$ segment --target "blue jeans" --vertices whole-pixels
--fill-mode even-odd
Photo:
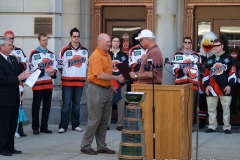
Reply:
[[[80,125],[79,119],[80,117],[80,102],[82,95],[83,87],[71,86],[62,86],[62,95],[63,105],[61,111],[61,121],[59,125],[59,128],[63,128],[66,132],[67,131],[69,122],[70,109],[71,107],[71,119],[72,129],[74,129]]]

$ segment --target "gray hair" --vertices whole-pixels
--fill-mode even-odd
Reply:
[[[6,42],[6,41],[10,41],[12,39],[8,38],[4,37],[5,38],[0,38],[0,46],[5,46]]]

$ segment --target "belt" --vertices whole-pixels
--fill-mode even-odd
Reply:
[[[105,86],[98,84],[97,84],[93,82],[88,82],[91,84],[97,86],[101,88],[108,89],[111,87],[109,86]]]

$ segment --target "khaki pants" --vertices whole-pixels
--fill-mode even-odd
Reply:
[[[122,99],[118,101],[120,102],[117,103],[118,116],[117,127],[119,126],[123,126],[123,122],[125,110],[125,102],[124,91],[125,93],[127,88],[126,83],[121,89],[121,93]],[[108,123],[109,126],[111,124],[112,106],[111,108],[110,115]]]
[[[214,130],[216,129],[218,124],[217,123],[217,118],[216,120],[217,113],[217,109],[218,99],[219,97],[222,105],[223,113],[223,123],[224,121],[223,130],[229,129],[228,130],[232,129],[231,128],[231,125],[229,124],[230,120],[230,105],[232,97],[230,96],[207,96],[206,101],[207,99],[208,108],[209,120],[209,124],[208,128],[210,128]]]
[[[97,145],[97,150],[103,150],[107,148],[107,145],[105,141],[106,137],[106,134],[110,112],[112,105],[112,99],[113,93],[111,87],[109,89],[105,89],[94,85],[90,83],[89,82],[88,87],[86,92],[88,111],[88,121],[86,131],[82,140],[81,149],[90,149],[95,135],[95,137]]]

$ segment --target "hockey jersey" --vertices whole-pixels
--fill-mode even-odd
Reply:
[[[27,60],[26,56],[22,50],[21,49],[21,48],[14,46],[13,47],[13,48],[10,54],[11,55],[15,57],[16,57],[16,58],[19,64],[20,62],[21,66],[21,70],[24,71],[26,70],[27,66],[26,67],[27,61]]]
[[[39,77],[36,82],[32,88],[33,91],[38,90],[49,89],[53,89],[53,86],[52,77],[48,75],[50,74],[44,72],[45,68],[51,68],[57,71],[57,63],[56,58],[54,53],[48,50],[43,51],[45,52],[45,53],[38,47],[30,53],[29,60],[29,66],[30,72],[34,72],[37,68],[38,69],[42,71]]]
[[[194,84],[193,85],[193,90],[199,91],[198,90],[198,68],[196,63],[200,63],[201,61],[200,55],[193,51],[187,54],[182,50],[180,51],[174,55],[173,61],[173,72],[175,76],[175,83],[176,85],[180,85],[190,83]],[[184,73],[183,70],[186,66],[190,72],[187,74]]]
[[[139,44],[134,46],[130,49],[129,54],[129,66],[132,72],[138,72],[140,68],[142,60],[142,56],[146,54],[147,53],[147,49],[145,49],[140,45],[142,44]],[[138,79],[133,79],[132,83],[134,83],[132,84],[138,83]]]
[[[58,64],[58,68],[62,75],[61,80],[61,85],[64,86],[84,86],[85,84],[87,71],[88,61],[88,50],[83,46],[79,43],[79,47],[75,49],[76,48],[72,47],[71,42],[69,44],[62,48],[59,55]]]
[[[203,82],[205,87],[210,86],[210,89],[209,96],[224,96],[225,94],[224,90],[226,86],[232,86],[230,87],[233,88],[236,82],[236,67],[234,66],[234,62],[232,57],[228,54],[224,52],[223,54],[219,56],[213,55],[207,59],[207,66],[204,75]],[[230,96],[232,95],[232,88],[231,91],[231,93],[228,95],[226,96]]]
[[[143,48],[140,44],[134,46],[130,49],[129,54],[129,65],[132,71],[137,72],[139,69],[141,65],[142,59],[141,60],[142,55],[146,54],[147,52],[147,50]]]

